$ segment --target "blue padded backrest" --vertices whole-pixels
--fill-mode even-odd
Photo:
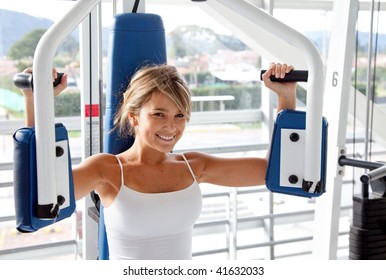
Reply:
[[[117,154],[129,148],[132,144],[134,139],[131,136],[125,137],[120,136],[116,131],[112,131],[114,117],[120,105],[123,95],[132,76],[140,67],[151,64],[165,64],[167,60],[165,34],[162,18],[156,14],[128,13],[116,16],[111,28],[109,36],[109,44],[107,65],[106,88],[106,105],[104,129],[104,152],[113,154]],[[99,235],[99,259],[103,260],[108,259],[109,254],[104,222],[103,208],[101,205],[100,212]]]
[[[122,99],[122,94],[126,89],[130,79],[137,69],[148,64],[159,64],[166,63],[166,51],[165,34],[162,19],[158,15],[130,13],[117,15],[110,31],[106,83],[106,103],[104,151],[110,153],[116,154],[125,150],[131,146],[132,142],[131,137],[124,139],[118,137],[117,132],[109,132],[113,127],[113,120],[116,112]]]

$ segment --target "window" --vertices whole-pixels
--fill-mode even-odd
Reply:
[[[261,84],[258,79],[262,58],[258,51],[252,50],[235,35],[196,6],[151,4],[146,7],[147,12],[160,14],[164,20],[167,38],[168,62],[176,66],[183,75],[193,91],[193,114],[184,136],[174,151],[199,150],[228,157],[245,156],[265,156],[268,146],[268,132],[264,124],[262,109]],[[40,28],[47,29],[54,19],[58,19],[74,4],[70,1],[12,1],[0,0],[0,121],[0,259],[70,259],[83,258],[82,246],[85,239],[82,228],[82,201],[77,203],[79,209],[71,218],[31,234],[19,234],[15,228],[15,215],[13,203],[13,166],[12,133],[23,124],[23,98],[12,84],[12,76],[31,64],[31,54],[11,59],[8,50],[27,33]],[[222,259],[259,259],[308,258],[311,253],[311,246],[315,201],[271,193],[262,186],[247,188],[226,188],[210,185],[203,185],[204,205],[202,214],[194,229],[193,252],[195,259],[215,258]],[[84,144],[80,132],[80,68],[78,31],[74,31],[62,44],[55,59],[55,68],[69,75],[69,86],[67,92],[56,98],[56,115],[71,123],[70,140],[73,165],[80,161]],[[273,14],[287,24],[302,31],[316,43],[323,57],[327,56],[331,11],[312,10],[277,10]],[[339,248],[338,257],[347,258],[349,218],[352,204],[351,170],[347,170],[341,205]],[[105,1],[102,5],[103,29],[103,66],[105,71],[108,30],[113,12],[111,3]],[[384,84],[382,63],[385,49],[379,48],[376,103],[384,106]],[[363,88],[366,65],[366,47],[361,44],[358,61],[358,89]],[[380,159],[384,156],[384,145],[376,138],[373,158]],[[348,152],[363,154],[357,143],[346,148]],[[318,23],[318,26],[304,26],[304,22],[299,26],[296,20],[310,18],[309,23]],[[355,127],[354,121],[350,120],[347,135],[348,143],[352,138],[351,127]],[[306,103],[304,91],[298,91],[299,102]],[[355,133],[364,134],[364,127],[359,127]],[[45,9],[33,9],[44,4]],[[10,40],[16,34],[21,37]],[[20,22],[23,28],[15,25]]]

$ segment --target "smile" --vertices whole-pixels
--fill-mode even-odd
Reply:
[[[173,140],[175,138],[175,134],[174,136],[167,136],[156,134],[157,136],[158,137],[162,139],[162,140],[169,141]]]

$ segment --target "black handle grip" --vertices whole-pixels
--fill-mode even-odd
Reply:
[[[276,78],[274,75],[270,76],[270,80],[272,81],[279,82],[307,82],[308,78],[308,71],[306,70],[292,70],[292,71],[285,75],[286,76],[282,79],[280,78]],[[265,70],[261,70],[260,77],[261,81],[262,79],[262,75],[267,71]]]
[[[33,89],[33,75],[28,73],[19,73],[15,75],[14,75],[13,79],[14,83],[15,86],[21,89]],[[53,87],[58,86],[56,85],[60,84],[62,76],[65,74],[57,72],[57,78],[55,79],[53,83]]]
[[[15,75],[14,74],[13,81],[15,86],[21,89],[31,89],[32,87],[32,75],[27,73],[19,73]]]

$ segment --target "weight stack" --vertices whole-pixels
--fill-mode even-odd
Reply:
[[[386,260],[386,197],[382,197],[371,194],[367,197],[363,197],[358,195],[353,195],[353,214],[352,225],[350,226],[349,241],[349,259],[354,260]]]

